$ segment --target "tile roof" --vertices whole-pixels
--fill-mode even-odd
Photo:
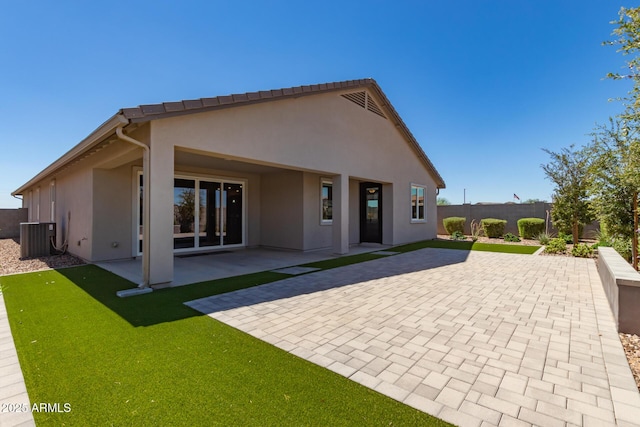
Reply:
[[[133,122],[140,122],[177,115],[199,112],[222,108],[228,106],[236,106],[259,102],[271,101],[279,99],[309,95],[321,92],[335,91],[372,85],[377,83],[372,79],[361,79],[347,81],[291,87],[273,90],[261,91],[197,99],[146,105],[141,105],[137,107],[120,109],[120,113]]]

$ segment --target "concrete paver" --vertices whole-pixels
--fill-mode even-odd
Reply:
[[[186,303],[201,312],[411,406],[461,426],[498,425],[638,425],[640,418],[640,398],[620,343],[609,307],[593,260],[562,257],[534,256],[434,249],[425,249],[359,264],[294,277],[285,280]]]
[[[19,426],[36,426],[30,409],[30,403],[12,336],[9,323],[3,296],[0,289],[0,427]]]

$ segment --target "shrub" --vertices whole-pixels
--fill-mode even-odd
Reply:
[[[481,220],[482,227],[485,235],[490,238],[497,238],[502,237],[504,233],[504,229],[507,221],[506,220],[490,218],[486,218]]]
[[[536,236],[543,232],[545,228],[545,220],[541,218],[522,218],[517,221],[517,225],[520,237],[527,239],[531,239]]]
[[[450,238],[453,240],[466,240],[466,237],[462,232],[458,231],[454,231]]]
[[[551,235],[545,232],[541,232],[536,236],[536,240],[538,240],[541,245],[547,245],[551,239]]]
[[[566,242],[563,238],[559,237],[558,237],[551,239],[547,245],[545,247],[545,253],[549,253],[553,254],[560,253],[564,253],[566,250]]]
[[[558,236],[559,239],[563,239],[565,242],[565,243],[569,244],[573,243],[573,238],[571,234],[567,234],[562,232],[560,232]]]
[[[574,246],[571,252],[571,253],[574,257],[578,257],[587,258],[591,257],[593,253],[593,248],[588,245],[583,243],[578,243],[580,244],[574,245]]]
[[[467,218],[461,217],[449,217],[443,219],[443,224],[445,229],[448,234],[453,235],[454,231],[459,231],[460,233],[464,233],[464,226]]]
[[[624,238],[615,238],[612,243],[612,247],[628,262],[632,262],[632,240]]]
[[[518,242],[522,241],[518,237],[511,233],[508,233],[504,235],[504,240],[507,242]]]

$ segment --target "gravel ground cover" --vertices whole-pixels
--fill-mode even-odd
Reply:
[[[19,239],[0,239],[0,276],[4,275],[29,272],[84,264],[84,261],[74,256],[68,254],[34,258],[20,259],[20,250]]]

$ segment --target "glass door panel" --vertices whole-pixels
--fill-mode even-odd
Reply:
[[[143,248],[143,231],[144,205],[143,182],[143,177],[142,173],[139,173],[138,178],[138,225],[137,229],[138,243],[138,254],[142,254]]]
[[[242,184],[237,184],[225,183],[223,193],[225,213],[223,220],[225,235],[223,239],[223,244],[227,245],[243,243],[243,208],[242,203],[243,199],[242,192]]]
[[[195,244],[195,220],[196,216],[195,205],[196,200],[195,184],[195,180],[185,179],[174,179],[174,223],[173,227],[174,241],[174,249],[194,248]]]
[[[360,232],[361,242],[373,242],[382,243],[382,225],[381,216],[382,200],[382,185],[375,183],[361,183],[361,195]]]
[[[200,181],[199,192],[199,202],[200,206],[199,213],[199,247],[216,246],[221,244],[220,222],[221,214],[220,197],[221,183],[217,182]]]

